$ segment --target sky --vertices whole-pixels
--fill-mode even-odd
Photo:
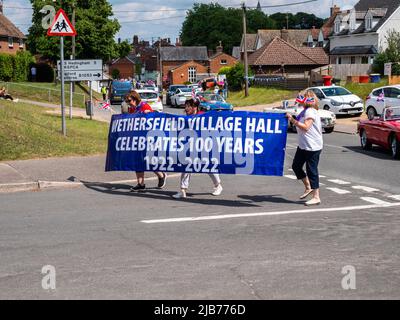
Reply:
[[[223,6],[240,7],[241,0],[199,0],[195,1],[183,0],[148,0],[144,1],[120,0],[109,0],[113,7],[114,16],[120,21],[121,28],[115,38],[127,39],[131,42],[134,35],[138,35],[141,40],[157,40],[158,37],[169,38],[174,42],[179,36],[182,23],[185,18],[185,9],[191,9],[194,3],[204,3],[217,2]],[[276,8],[263,8],[264,12],[270,14],[277,12],[286,12],[295,13],[300,11],[305,12],[312,13],[322,18],[328,17],[330,13],[330,7],[334,4],[341,7],[355,5],[359,0],[317,0],[317,1],[301,5],[287,6]],[[4,13],[23,33],[27,34],[30,24],[32,14],[31,5],[29,0],[4,0]],[[260,0],[261,6],[281,5],[299,2],[303,0]],[[255,7],[257,4],[257,0],[247,0],[245,2],[247,7]]]

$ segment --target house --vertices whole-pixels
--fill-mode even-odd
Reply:
[[[196,82],[199,74],[205,74],[209,73],[208,67],[209,65],[209,60],[207,47],[203,46],[175,46],[173,47],[161,47],[160,52],[163,80],[163,85],[178,84],[182,84],[186,82]]]
[[[216,53],[210,56],[209,61],[210,68],[210,72],[215,75],[219,72],[221,68],[226,67],[231,67],[235,65],[238,61],[238,59],[234,57],[233,56],[223,52],[223,47],[221,43],[221,41],[219,45],[216,49]]]
[[[111,76],[116,68],[119,72],[120,78],[123,79],[134,78],[137,72],[136,71],[136,66],[138,62],[138,58],[135,53],[130,53],[129,55],[123,58],[118,58],[112,61],[109,65],[109,73]]]
[[[335,17],[333,34],[330,38],[330,62],[334,65],[336,72],[335,77],[343,78],[352,75],[359,75],[368,73],[376,55],[387,48],[387,42],[386,37],[391,30],[400,30],[400,0],[360,0],[353,9],[340,11]]]
[[[305,77],[311,70],[328,64],[330,59],[322,47],[309,47],[303,46],[297,47],[278,36],[276,37],[251,54],[248,59],[248,64],[256,74],[270,75],[275,74],[281,75],[286,77],[291,76],[298,76]]]
[[[0,53],[15,54],[19,51],[23,51],[26,50],[25,42],[26,38],[24,34],[4,15],[3,10],[3,0],[0,0]]]

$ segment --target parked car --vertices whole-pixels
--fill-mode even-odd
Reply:
[[[319,100],[319,105],[320,109],[332,111],[336,115],[361,115],[364,109],[363,101],[359,96],[355,95],[345,88],[338,86],[323,86],[319,87],[311,87],[306,90],[311,90],[315,93]]]
[[[320,115],[322,127],[325,133],[333,133],[336,122],[336,117],[334,113],[330,111],[321,109],[318,110],[319,117]],[[298,116],[303,109],[304,108],[296,105],[292,105],[285,108],[281,106],[279,107],[275,107],[271,110],[272,109],[264,109],[264,112],[283,113],[290,113],[294,118]],[[291,123],[289,121],[289,130],[296,132],[297,130],[295,126]]]
[[[198,92],[197,91],[196,96],[200,101],[200,110],[207,111],[233,111],[233,105],[229,103],[226,102],[221,95],[212,93],[204,92]]]
[[[185,104],[186,100],[191,98],[192,96],[192,89],[185,86],[186,87],[181,88],[177,88],[175,92],[171,97],[170,99],[171,101],[171,103],[170,103],[172,107],[177,107],[182,106]]]
[[[129,93],[129,91],[134,88],[133,87],[132,82],[128,81],[123,81],[115,80],[111,82],[110,95],[110,103],[113,104],[121,104],[124,100],[125,95]]]
[[[159,92],[159,88],[155,85],[149,84],[145,84],[143,87],[143,89],[147,90],[151,90],[157,92],[157,93]]]
[[[163,111],[163,105],[161,100],[157,92],[153,90],[142,89],[138,89],[137,92],[140,95],[141,99],[150,105],[154,111],[161,112]]]
[[[392,157],[396,159],[400,159],[400,107],[385,107],[380,117],[376,117],[372,120],[368,120],[360,121],[358,125],[358,132],[360,136],[361,147],[365,150],[371,149],[373,144],[375,144],[387,149],[391,150]]]
[[[201,91],[203,89],[197,84],[191,84],[186,86],[192,89],[193,91],[193,88],[195,92]]]
[[[171,96],[175,94],[176,90],[179,88],[185,88],[188,86],[184,85],[170,85],[167,91],[166,99],[166,103],[167,105],[171,105]]]
[[[391,86],[387,86],[378,88],[373,90],[368,96],[365,103],[366,108],[366,112],[369,120],[372,120],[375,116],[382,115],[383,109],[386,107],[393,107],[400,106],[400,85],[393,85]]]

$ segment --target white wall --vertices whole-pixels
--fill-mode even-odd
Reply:
[[[351,35],[347,36],[335,37],[335,36],[331,38],[330,47],[331,52],[335,47],[350,46],[372,45],[378,47],[379,41],[379,37],[377,33],[367,33],[369,34]]]
[[[387,19],[385,24],[381,26],[379,30],[378,29],[379,35],[379,49],[383,51],[387,48],[387,44],[386,37],[390,30],[394,30],[399,31],[400,29],[400,8],[398,8],[388,21]]]

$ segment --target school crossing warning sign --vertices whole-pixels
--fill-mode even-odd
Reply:
[[[47,33],[48,36],[76,36],[77,34],[75,29],[64,10],[60,9],[57,13],[53,22]]]

